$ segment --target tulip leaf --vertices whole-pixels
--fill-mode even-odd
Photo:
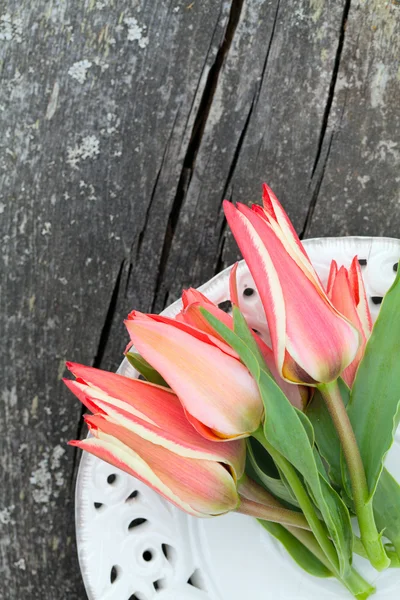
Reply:
[[[233,331],[223,323],[216,317],[203,308],[200,308],[200,310],[209,323],[224,340],[230,346],[237,352],[241,360],[256,380],[257,380],[261,369],[266,370],[266,366],[258,347],[252,335],[251,336],[251,341],[248,335],[246,339],[249,344],[249,347],[246,343],[235,331]],[[234,317],[240,315],[241,317],[241,312],[234,311]]]
[[[169,387],[168,385],[162,377],[140,354],[128,352],[126,355],[126,357],[131,365],[148,381],[155,384],[165,387]]]
[[[264,359],[257,343],[244,317],[237,306],[233,306],[233,312],[232,310],[234,325],[234,332],[242,341],[251,352],[254,356],[258,363],[261,369],[262,369],[269,373],[269,370]]]
[[[400,486],[390,473],[384,468],[380,477],[373,500],[373,504],[375,519],[378,529],[383,531],[383,535],[391,541],[399,558],[400,558]]]
[[[383,466],[385,457],[393,442],[394,435],[400,418],[399,404],[400,398],[400,321],[399,317],[400,303],[400,269],[394,283],[385,296],[371,335],[367,343],[364,356],[359,366],[351,393],[348,411],[360,451],[365,470],[370,497],[374,494]]]
[[[352,534],[350,516],[344,503],[336,492],[319,472],[309,435],[311,423],[305,427],[305,415],[300,418],[297,411],[290,403],[281,389],[262,367],[252,351],[241,337],[231,330],[213,315],[202,309],[203,314],[211,325],[218,333],[239,355],[242,361],[257,381],[265,409],[264,435],[270,445],[290,462],[303,477],[308,489],[321,513],[338,554],[340,573],[344,576],[350,567],[352,554]],[[235,331],[242,331],[246,323],[239,311],[234,311]],[[244,339],[248,341],[249,335],[243,335]]]
[[[294,506],[298,507],[299,505],[291,490],[283,480],[280,475],[271,457],[263,447],[253,438],[248,438],[247,443],[247,458],[246,471],[253,479],[257,479],[259,483],[276,497],[288,504],[287,508]]]
[[[282,526],[280,524],[259,520],[260,524],[273,536],[280,542],[295,561],[303,570],[312,575],[317,577],[324,578],[331,577],[332,573],[327,568],[318,558],[286,529]]]
[[[312,424],[311,423],[307,416],[301,411],[295,407],[294,407],[297,415],[298,417],[301,421],[309,439],[311,446],[314,446],[315,440],[315,436]]]

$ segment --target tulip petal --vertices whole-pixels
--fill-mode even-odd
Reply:
[[[338,266],[335,260],[332,260],[331,262],[327,285],[327,294],[330,299],[331,299],[331,293],[334,282],[338,272]]]
[[[81,402],[86,408],[92,412],[103,412],[93,402],[82,390],[79,384],[82,384],[82,381],[76,381],[70,380],[63,378],[64,383],[70,390]]]
[[[138,454],[146,463],[154,474],[170,489],[197,511],[209,514],[217,514],[231,510],[237,506],[238,502],[236,486],[228,470],[222,465],[216,461],[198,460],[180,456],[161,447],[153,444],[118,425],[108,421],[99,415],[93,415],[86,418],[95,437],[100,437],[105,434],[111,436]]]
[[[106,420],[111,420],[151,442],[183,456],[194,458],[211,460],[224,463],[230,468],[234,479],[240,478],[244,470],[245,454],[244,441],[240,440],[225,444],[217,444],[210,442],[197,433],[187,420],[184,409],[176,395],[167,389],[119,375],[84,366],[69,363],[73,373],[85,374],[86,383],[75,381],[66,381],[69,388],[93,412],[102,414]]]
[[[361,268],[357,256],[355,256],[352,261],[349,271],[349,277],[350,285],[354,293],[356,302],[358,315],[361,322],[362,332],[367,340],[372,330],[372,320],[367,297],[364,283]]]
[[[162,376],[176,393],[187,412],[209,428],[220,433],[224,436],[238,436],[242,437],[255,430],[259,425],[263,409],[256,383],[242,363],[210,343],[206,343],[184,330],[181,323],[170,321],[132,319],[125,322],[132,341],[140,353]]]
[[[135,320],[135,322],[143,321],[144,322],[156,322],[173,325],[174,327],[187,333],[192,337],[196,338],[200,341],[218,347],[226,354],[238,359],[238,354],[227,344],[217,337],[194,327],[181,320],[174,319],[160,315],[153,314],[149,315],[144,314],[137,311],[132,311],[128,316],[126,324],[130,321]]]
[[[210,461],[198,461],[178,456],[173,453],[152,444],[131,433],[125,431],[123,427],[107,422],[99,415],[87,418],[92,433],[95,437],[71,443],[93,454],[143,481],[177,506],[194,516],[205,516],[221,514],[235,508],[238,502],[235,484],[227,470],[221,464]]]
[[[273,349],[279,372],[282,373],[285,351],[285,327],[286,319],[284,299],[277,272],[269,254],[265,249],[263,241],[245,216],[228,201],[224,201],[223,205],[226,218],[251,273],[257,284],[257,288],[265,310],[271,337]]]
[[[214,306],[214,303],[198,290],[194,288],[190,288],[183,291],[182,294],[182,303],[184,308],[187,308],[191,304],[195,303],[199,303],[203,305],[203,306],[210,305]]]
[[[289,253],[310,280],[323,292],[323,286],[308,256],[308,255],[291,222],[275,194],[267,184],[263,184],[263,201],[264,209],[257,205],[253,205],[252,209],[266,219]]]
[[[205,333],[213,339],[216,338],[224,345],[222,347],[225,351],[225,342],[215,331],[210,325],[200,310],[201,307],[205,308],[221,321],[229,327],[231,327],[232,318],[197,290],[190,289],[183,291],[182,300],[184,308],[179,315],[180,321],[200,330]],[[236,353],[231,355],[237,356]]]
[[[264,183],[263,186],[263,206],[266,211],[278,224],[291,247],[296,249],[310,262],[309,258],[304,247],[301,242],[290,220],[278,199],[270,187]]]
[[[331,284],[330,298],[333,304],[338,311],[354,324],[357,328],[361,329],[361,324],[358,316],[354,294],[350,284],[350,282],[347,270],[342,266],[337,272],[333,284]]]
[[[372,326],[372,322],[360,267],[357,257],[354,257],[350,267],[348,271],[343,265],[339,270],[334,260],[332,263],[328,281],[327,292],[332,303],[338,311],[342,314],[357,328],[361,335],[361,343],[355,358],[349,366],[343,371],[342,376],[348,386],[352,387],[359,364],[362,358],[367,340],[371,332]]]
[[[342,266],[337,272],[333,282],[330,287],[330,299],[337,310],[342,314],[362,332],[362,325],[357,310],[356,303],[356,299],[359,295],[358,286],[358,279],[355,286],[351,286],[348,272],[346,268]],[[348,367],[342,372],[342,377],[348,386],[351,387],[354,380],[356,371],[363,354],[365,342],[365,336],[363,336],[364,339],[358,350],[356,357]]]

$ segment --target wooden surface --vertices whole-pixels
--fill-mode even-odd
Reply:
[[[65,442],[82,434],[81,409],[61,384],[66,358],[112,370],[119,364],[127,339],[121,323],[130,308],[158,311],[177,296],[183,286],[200,284],[239,256],[224,223],[220,204],[224,197],[247,202],[258,201],[264,179],[274,188],[303,237],[364,234],[400,237],[399,172],[400,146],[400,8],[398,0],[301,0],[293,3],[274,0],[4,0],[0,4],[0,237],[1,241],[0,356],[0,599],[67,600],[86,598],[76,557],[73,503],[74,483],[79,457]]]

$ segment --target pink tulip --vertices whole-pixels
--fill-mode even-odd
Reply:
[[[84,440],[70,441],[71,445],[78,447],[141,480],[178,507],[190,514],[199,517],[210,517],[233,511],[304,529],[310,527],[302,514],[281,508],[272,496],[244,475],[245,457],[246,453],[244,440],[233,440],[222,444],[204,438],[189,423],[179,399],[171,390],[156,385],[72,363],[66,365],[76,377],[76,381],[64,380],[71,391],[95,414],[84,416],[92,436]]]
[[[287,216],[274,195],[265,186],[264,191],[264,208],[253,206],[252,210],[241,203],[236,208],[228,201],[224,202],[225,215],[245,260],[255,281],[264,309],[270,332],[275,360],[279,374],[288,381],[310,385],[334,381],[356,356],[360,343],[358,330],[336,310],[328,298]]]
[[[359,364],[363,356],[366,344],[372,330],[372,321],[363,280],[361,270],[357,257],[354,258],[348,271],[343,265],[339,270],[336,261],[332,261],[327,287],[327,294],[335,308],[342,314],[357,328],[361,335],[361,343],[355,358],[349,366],[343,371],[342,377],[350,388],[353,384],[356,372]]]
[[[187,324],[183,321],[155,315],[146,315],[133,311],[125,322],[132,342],[143,358],[157,370],[179,398],[192,425],[203,435],[213,440],[223,440],[246,437],[259,428],[263,414],[263,406],[257,384],[239,358],[236,352],[215,335],[213,331],[199,329]]]
[[[182,296],[183,308],[176,318],[180,321],[196,327],[207,333],[218,336],[206,319],[200,309],[204,308],[211,313],[233,331],[233,317],[223,311],[199,291],[192,288],[184,291]],[[257,343],[265,361],[267,366],[273,377],[293,405],[300,409],[304,409],[310,398],[309,388],[291,384],[282,379],[276,367],[273,352],[257,334],[253,331],[253,336]],[[230,286],[231,296],[233,304],[237,304],[237,292],[235,283],[235,279],[237,264],[231,269]]]
[[[68,387],[95,414],[84,417],[93,436],[84,440],[69,442],[73,445],[87,451],[143,481],[177,506],[194,516],[209,516],[221,514],[238,508],[240,501],[237,489],[237,482],[243,476],[245,459],[245,440],[236,440],[221,444],[205,439],[187,421],[184,410],[177,396],[170,390],[142,381],[130,379],[123,376],[68,362],[68,367],[78,380],[64,380]]]

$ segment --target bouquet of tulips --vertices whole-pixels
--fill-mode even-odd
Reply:
[[[191,288],[182,294],[182,310],[175,319],[133,311],[125,322],[131,341],[126,356],[143,378],[133,379],[73,363],[67,365],[76,379],[64,381],[91,413],[84,416],[92,436],[72,443],[140,479],[184,511],[198,517],[211,517],[234,511],[250,515],[282,543],[299,565],[316,577],[336,577],[356,598],[365,599],[376,590],[351,566],[354,552],[369,560],[377,571],[400,566],[400,487],[383,465],[399,420],[400,382],[400,274],[385,297],[376,324],[372,324],[359,262],[356,256],[348,270],[332,262],[327,288],[323,287],[290,221],[272,191],[265,184],[262,206],[224,204],[226,218],[255,282],[263,306],[270,335],[269,346],[248,325],[239,308],[235,264],[230,273],[231,314],[227,314],[198,291]],[[352,529],[352,516],[357,518],[359,535]]]

